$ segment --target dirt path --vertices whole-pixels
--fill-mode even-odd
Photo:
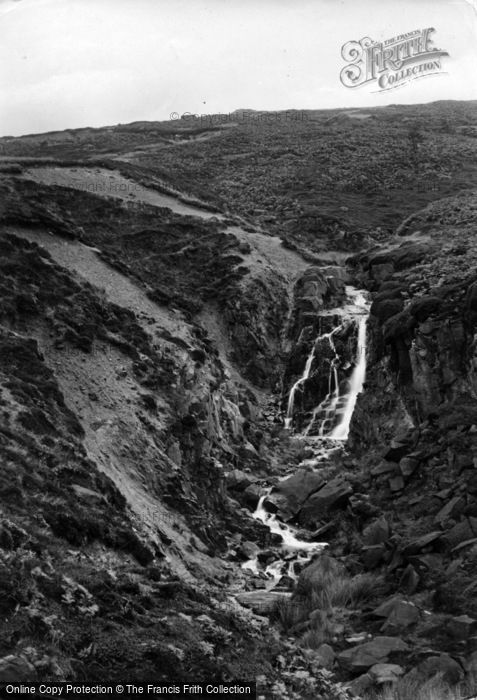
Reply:
[[[85,191],[99,196],[116,198],[126,202],[133,202],[140,201],[147,204],[168,209],[177,214],[193,216],[208,220],[214,218],[223,219],[222,215],[183,202],[178,198],[143,186],[131,179],[125,177],[117,171],[98,167],[81,167],[43,166],[28,169],[24,171],[23,177],[48,185],[56,185]]]

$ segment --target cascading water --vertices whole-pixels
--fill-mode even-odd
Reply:
[[[294,564],[302,565],[308,562],[312,555],[328,545],[324,542],[310,542],[299,540],[291,527],[277,519],[276,515],[267,511],[264,504],[272,489],[268,489],[260,498],[255,511],[253,517],[267,525],[271,533],[278,535],[282,538],[282,548],[288,557],[285,561],[280,557],[265,568],[264,572],[270,580],[267,588],[271,588],[276,585],[283,575],[287,574],[292,580],[298,578],[298,573],[295,569]],[[242,568],[247,569],[255,573],[259,573],[258,559],[256,557],[242,564]]]
[[[321,343],[328,341],[332,356],[330,363],[328,382],[328,393],[314,410],[310,422],[301,436],[309,441],[311,431],[319,424],[317,439],[324,445],[322,457],[328,455],[336,448],[329,446],[329,440],[342,441],[347,440],[351,420],[358,395],[362,391],[366,370],[366,327],[369,305],[364,293],[351,287],[346,287],[349,302],[341,309],[337,309],[327,312],[326,316],[341,316],[342,322],[329,332],[320,334],[315,340],[308,356],[302,376],[295,382],[290,391],[285,420],[285,427],[290,429],[292,425],[296,393],[299,389],[303,389],[305,383],[310,376],[314,360],[318,355]],[[282,540],[282,554],[264,569],[260,566],[258,556],[244,563],[242,567],[256,574],[263,572],[269,580],[266,589],[274,588],[284,574],[292,579],[296,579],[302,566],[306,564],[314,554],[322,550],[327,544],[323,542],[301,541],[293,528],[278,519],[276,515],[267,511],[265,507],[267,498],[272,489],[268,489],[260,498],[253,517],[265,523],[272,533],[280,536]],[[345,331],[350,324],[357,326],[357,347],[353,369],[345,392],[341,391],[342,383],[339,379],[339,367],[341,359],[335,344],[335,336],[341,331]]]
[[[317,337],[307,361],[303,375],[293,386],[290,393],[285,421],[285,427],[290,429],[293,419],[294,398],[296,390],[306,382],[310,375],[313,360],[317,353],[320,342],[327,339],[333,354],[330,364],[328,380],[328,393],[313,411],[311,419],[303,433],[304,438],[309,436],[319,420],[318,437],[336,440],[347,440],[350,424],[358,395],[362,389],[365,377],[366,367],[366,325],[369,305],[362,291],[346,287],[349,303],[340,311],[345,320],[330,332]],[[333,336],[350,324],[357,325],[358,329],[357,338],[357,348],[354,366],[346,393],[341,393],[338,371],[340,358],[335,346]]]
[[[346,440],[348,437],[350,425],[356,402],[358,395],[362,390],[365,378],[366,370],[366,332],[367,314],[362,313],[358,321],[357,354],[356,363],[350,379],[349,391],[347,395],[344,409],[340,421],[328,436],[332,439],[341,440]],[[358,292],[356,299],[356,305],[364,309],[367,313],[367,305],[366,300],[362,294]]]
[[[307,359],[302,377],[295,382],[291,389],[289,396],[287,408],[287,412],[285,420],[285,426],[288,430],[291,426],[293,414],[295,395],[296,392],[303,383],[308,379],[313,361],[315,349],[315,343]]]
[[[342,324],[331,332],[319,338],[327,338],[334,356],[330,364],[330,370],[328,380],[328,393],[320,404],[314,409],[311,420],[304,432],[304,437],[308,435],[320,413],[325,413],[319,429],[319,436],[323,437],[329,420],[334,417],[340,396],[339,391],[339,382],[337,365],[339,361],[339,356],[334,345],[333,336],[336,332],[342,328]]]

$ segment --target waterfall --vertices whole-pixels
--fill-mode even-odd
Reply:
[[[304,437],[308,435],[315,421],[320,413],[324,411],[325,416],[321,423],[318,436],[323,437],[329,419],[334,417],[337,405],[340,397],[339,392],[339,383],[337,366],[339,361],[339,356],[334,345],[333,336],[336,332],[342,328],[341,324],[331,332],[322,336],[318,339],[327,338],[334,356],[330,364],[330,368],[328,380],[328,393],[320,404],[314,409],[311,420],[304,433]]]
[[[292,423],[294,403],[295,394],[297,390],[308,378],[310,373],[315,351],[315,343],[307,359],[304,371],[302,377],[295,382],[291,389],[288,402],[286,418],[285,419],[285,428],[290,428]]]
[[[309,356],[302,376],[293,386],[290,392],[285,423],[285,428],[290,428],[292,423],[295,397],[296,390],[309,378],[313,361],[320,341],[327,339],[333,354],[330,364],[328,380],[328,393],[314,410],[310,421],[303,433],[304,437],[309,436],[313,427],[319,422],[318,437],[339,440],[347,440],[350,424],[358,395],[362,390],[366,369],[366,327],[369,305],[363,292],[350,287],[346,287],[349,303],[340,312],[345,320],[330,332],[321,335],[316,338]],[[357,326],[357,348],[353,371],[349,379],[347,393],[340,392],[340,386],[338,370],[340,358],[335,345],[333,337],[337,332],[345,328],[345,324],[352,324]]]
[[[359,319],[358,326],[358,334],[357,357],[355,366],[350,379],[350,386],[345,405],[340,421],[337,426],[333,429],[329,437],[338,440],[346,440],[348,437],[350,425],[358,394],[361,392],[365,378],[366,368],[366,325],[367,317],[363,316]]]

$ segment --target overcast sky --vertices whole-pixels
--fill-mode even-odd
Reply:
[[[0,0],[0,135],[15,135],[86,126],[168,119],[171,112],[224,113],[240,108],[267,109],[301,109],[425,102],[441,99],[477,99],[477,0]],[[338,76],[344,63],[340,53],[344,42],[368,36],[378,41],[425,27],[435,27],[434,45],[449,52],[450,57],[443,59],[444,74],[417,79],[404,87],[381,93],[375,84],[352,89],[342,86]]]

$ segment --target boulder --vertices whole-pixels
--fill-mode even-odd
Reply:
[[[262,489],[256,483],[252,483],[243,491],[241,495],[241,499],[243,503],[251,507],[256,508],[262,494]]]
[[[249,474],[243,471],[235,469],[228,473],[227,473],[225,478],[227,487],[232,490],[241,491],[245,490],[245,489],[257,480]]]
[[[332,647],[325,643],[320,645],[316,651],[316,655],[315,660],[319,663],[321,667],[328,669],[332,669],[335,659],[336,655]]]
[[[405,677],[411,682],[415,682],[422,683],[438,675],[442,676],[442,680],[449,685],[454,685],[461,681],[464,675],[462,667],[456,661],[446,654],[439,654],[441,655],[430,656],[424,660],[415,668],[410,671]]]
[[[352,493],[352,489],[351,485],[339,476],[328,483],[318,491],[310,496],[305,502],[299,513],[299,519],[300,523],[305,525],[312,522],[315,522],[326,516],[329,511],[346,503]]]
[[[420,581],[420,577],[412,564],[408,564],[403,573],[399,581],[399,588],[405,592],[410,595],[415,592],[418,586]]]
[[[386,636],[379,636],[368,642],[353,647],[338,654],[338,660],[341,665],[348,670],[354,672],[364,671],[377,664],[386,663],[389,657],[396,653],[406,652],[410,649],[407,644],[398,638]]]
[[[403,476],[407,478],[411,476],[416,470],[419,464],[419,460],[415,458],[407,456],[401,459],[399,463],[399,468]]]
[[[476,520],[473,518],[464,518],[445,533],[441,539],[444,546],[451,549],[465,541],[473,539],[476,535],[472,527],[472,521]]]
[[[356,678],[350,682],[345,686],[353,698],[354,697],[360,699],[365,696],[367,692],[371,690],[374,685],[374,681],[372,676],[367,673]]]
[[[388,480],[389,486],[392,492],[396,492],[400,491],[404,488],[405,484],[403,477],[399,475]]]
[[[378,685],[390,683],[396,683],[399,679],[399,677],[403,675],[405,671],[401,666],[395,664],[379,663],[381,664],[376,664],[369,669],[368,673],[376,684]]]
[[[442,531],[433,531],[431,532],[416,538],[412,540],[402,548],[402,554],[405,556],[416,554],[432,544],[434,544],[442,535]]]
[[[449,519],[461,514],[465,507],[465,499],[459,496],[455,496],[447,502],[434,518],[434,523],[444,525]]]
[[[389,526],[384,516],[383,516],[376,520],[363,529],[363,542],[365,546],[371,546],[386,542],[389,538],[390,533]]]
[[[399,466],[396,462],[383,460],[377,465],[372,467],[370,471],[373,476],[381,476],[387,474],[399,474]]]
[[[299,469],[296,473],[278,483],[267,498],[267,502],[273,503],[282,519],[287,520],[294,516],[309,496],[320,489],[325,483],[323,477],[317,472]]]
[[[369,571],[375,569],[382,561],[386,552],[386,546],[382,543],[362,548],[361,557],[364,567]]]
[[[240,544],[237,550],[237,552],[241,559],[248,560],[253,559],[257,554],[259,550],[258,546],[254,542],[246,541]]]
[[[466,640],[475,633],[477,626],[477,620],[466,615],[463,615],[454,617],[447,623],[447,629],[450,635],[456,639],[461,640]]]
[[[262,615],[266,615],[271,613],[279,603],[287,600],[291,594],[284,592],[279,593],[271,591],[250,591],[242,593],[237,596],[237,601],[243,606],[251,609],[255,612]]]
[[[386,619],[381,629],[384,630],[390,627],[401,629],[409,626],[418,622],[420,616],[418,608],[411,602],[394,597],[386,601],[373,611],[374,616],[385,617]]]

